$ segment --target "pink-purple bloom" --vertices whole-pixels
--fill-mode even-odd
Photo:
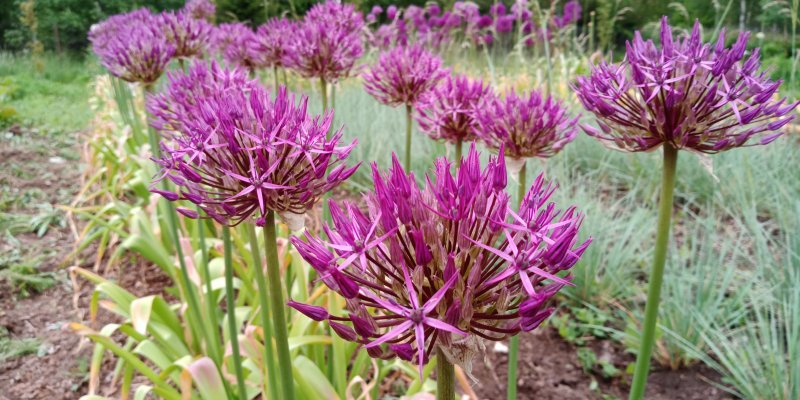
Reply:
[[[315,269],[324,284],[346,299],[347,315],[330,315],[322,307],[291,302],[291,306],[315,320],[326,320],[337,334],[347,340],[363,344],[373,358],[398,358],[417,363],[420,369],[439,348],[450,361],[467,367],[484,346],[483,340],[498,341],[537,327],[553,312],[549,299],[564,285],[570,285],[570,276],[563,273],[575,265],[592,239],[579,243],[578,234],[583,217],[572,206],[561,212],[549,199],[556,187],[538,176],[517,212],[509,208],[505,164],[502,156],[490,157],[487,167],[481,168],[479,154],[473,146],[453,176],[451,163],[442,157],[436,161],[433,173],[424,188],[418,187],[414,175],[404,172],[395,156],[391,170],[384,174],[373,164],[374,190],[365,194],[366,212],[353,203],[330,201],[332,225],[324,228],[328,242],[313,235],[291,239],[301,256]]]
[[[93,49],[104,67],[113,75],[126,81],[150,84],[158,79],[175,53],[175,48],[161,31],[160,19],[145,9],[141,9],[132,12],[113,16],[91,28],[89,38],[92,43]]]
[[[660,46],[644,40],[637,31],[633,41],[626,44],[626,58],[618,64],[603,62],[593,68],[590,76],[578,78],[573,87],[585,108],[595,114],[600,129],[584,125],[586,133],[618,149],[632,151],[645,151],[654,149],[663,144],[704,153],[713,153],[737,147],[770,143],[783,133],[782,128],[794,118],[792,113],[798,103],[775,98],[782,81],[772,81],[766,72],[760,71],[759,49],[755,49],[745,58],[748,33],[742,32],[732,47],[725,48],[725,31],[721,33],[716,44],[703,44],[699,22],[695,23],[692,33],[681,39],[675,40],[665,16],[661,24]]]
[[[364,53],[362,33],[364,26],[363,15],[351,4],[344,4],[331,0],[317,4],[310,9],[293,34],[292,46],[285,58],[285,64],[305,78],[320,78],[328,82],[333,82],[348,77],[353,70],[358,60]]]
[[[213,21],[216,13],[216,6],[211,1],[207,0],[188,0],[184,6],[183,10],[192,18],[205,20],[211,22]]]
[[[527,95],[520,96],[510,89],[503,98],[495,95],[488,97],[477,109],[475,116],[478,123],[478,135],[490,148],[499,149],[504,147],[506,156],[518,160],[531,157],[543,158],[553,156],[576,137],[578,117],[571,118],[563,104],[550,96],[545,97],[534,89]]]
[[[580,20],[582,11],[582,8],[580,4],[577,0],[572,0],[567,2],[564,6],[562,15],[557,15],[553,17],[553,23],[557,29],[563,28]]]
[[[417,120],[422,131],[428,134],[431,138],[444,140],[453,143],[460,141],[473,141],[477,139],[477,133],[478,123],[474,117],[477,107],[489,92],[489,87],[479,80],[474,80],[464,75],[448,76],[434,89],[424,96],[418,109]]]
[[[285,18],[273,18],[258,28],[255,36],[256,42],[253,48],[259,65],[263,67],[282,67],[287,57],[287,53],[290,49],[295,31],[297,28],[297,24]]]
[[[437,83],[447,75],[448,71],[442,67],[440,58],[417,45],[406,47],[398,47],[380,54],[378,61],[363,75],[365,90],[383,104],[393,106],[404,105],[411,106],[417,103],[424,95],[435,87]]]
[[[355,144],[341,145],[341,130],[327,138],[334,114],[328,113],[321,117],[308,115],[306,97],[297,100],[282,87],[274,99],[258,84],[246,81],[245,71],[230,71],[197,62],[187,75],[173,74],[166,91],[151,102],[181,103],[172,110],[178,111],[174,117],[183,119],[179,123],[153,124],[160,129],[168,128],[168,138],[162,142],[162,158],[156,161],[162,168],[158,179],[169,179],[178,189],[176,193],[152,190],[170,200],[187,200],[196,205],[209,217],[223,224],[234,225],[249,220],[262,225],[268,213],[275,212],[294,229],[301,217],[325,193],[352,175],[357,167],[346,167],[345,160]],[[188,87],[187,81],[196,79],[209,85],[203,89]],[[191,218],[201,217],[196,212],[179,207],[178,211]],[[242,87],[233,86],[243,82]]]
[[[221,54],[225,62],[231,66],[241,66],[251,71],[258,67],[258,56],[255,50],[257,43],[255,32],[245,23],[229,23],[218,25],[214,31],[212,42],[212,48]]]
[[[183,11],[179,12],[164,12],[158,16],[158,23],[160,32],[154,33],[165,35],[167,41],[175,50],[174,57],[179,58],[201,57],[206,50],[212,31],[212,27],[206,20],[193,18]]]

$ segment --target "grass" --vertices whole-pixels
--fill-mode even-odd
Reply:
[[[40,69],[27,57],[0,52],[0,82],[0,87],[5,90],[3,105],[12,107],[16,112],[6,124],[13,123],[34,127],[52,134],[70,133],[85,129],[91,117],[91,112],[87,100],[91,92],[90,85],[94,76],[98,71],[98,67],[93,61],[86,61],[67,56],[45,55]]]

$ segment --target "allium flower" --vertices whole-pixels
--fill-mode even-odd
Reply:
[[[634,41],[626,44],[627,56],[620,64],[602,63],[594,68],[589,77],[579,77],[573,87],[585,108],[597,116],[600,129],[583,126],[587,134],[608,143],[615,148],[631,151],[648,151],[666,143],[678,149],[687,149],[704,153],[713,153],[737,147],[770,143],[782,134],[781,129],[794,118],[791,112],[798,104],[774,99],[782,82],[770,80],[767,73],[760,71],[759,49],[754,50],[748,58],[744,58],[749,33],[742,32],[732,47],[725,48],[725,32],[721,33],[716,45],[702,43],[700,23],[696,22],[690,36],[675,41],[665,16],[661,25],[661,46],[657,47],[651,40],[644,41],[639,32],[635,32]]]
[[[324,3],[317,4],[310,9],[293,35],[292,46],[286,57],[285,64],[306,78],[320,78],[327,82],[334,82],[350,75],[355,66],[356,61],[363,55],[362,30],[364,26],[363,15],[351,4],[342,4],[332,0],[328,0]]]
[[[202,19],[211,22],[213,21],[216,13],[216,7],[213,3],[208,0],[188,0],[184,6],[183,10],[191,17],[197,19]]]
[[[582,8],[580,4],[577,0],[572,0],[564,4],[563,15],[559,16],[554,16],[553,21],[554,25],[558,28],[563,28],[580,20],[582,11]]]
[[[245,24],[241,23],[228,23],[219,25],[214,31],[212,48],[221,54],[226,63],[232,66],[241,66],[251,71],[258,67],[258,61],[256,51],[255,53],[256,39],[255,34],[251,28]]]
[[[333,330],[345,339],[365,345],[371,357],[388,358],[397,357],[417,363],[420,369],[439,348],[449,361],[469,368],[471,361],[484,346],[484,340],[498,341],[539,326],[553,311],[549,300],[562,286],[570,284],[570,276],[562,274],[576,263],[592,239],[579,244],[577,236],[583,216],[572,207],[561,213],[549,199],[556,188],[539,175],[517,213],[508,207],[509,197],[504,191],[507,182],[503,156],[490,157],[487,167],[481,170],[479,154],[473,145],[460,168],[452,175],[450,162],[443,158],[436,161],[432,180],[428,177],[425,189],[420,189],[413,174],[406,174],[395,157],[391,171],[383,175],[373,163],[375,190],[365,194],[368,212],[363,212],[354,204],[329,202],[333,226],[324,227],[329,243],[309,234],[306,241],[295,237],[291,240],[301,255],[318,273],[321,281],[334,291],[347,299],[347,316],[331,315],[320,307],[290,302],[290,306],[316,320],[327,320]]]
[[[243,80],[243,74],[213,67],[209,72],[204,64],[195,63],[188,79],[204,75],[204,82],[213,82],[204,94],[201,89],[181,98],[173,93],[186,93],[186,79],[174,74],[170,82],[176,89],[168,88],[163,100],[186,101],[181,105],[183,121],[170,127],[184,127],[168,141],[161,144],[163,157],[158,162],[162,169],[160,179],[169,178],[179,189],[178,193],[156,191],[169,200],[184,199],[196,204],[210,217],[223,224],[234,225],[253,218],[257,224],[263,224],[268,213],[274,210],[294,230],[302,227],[302,215],[325,193],[352,175],[357,167],[348,168],[343,162],[356,143],[340,147],[341,129],[327,140],[326,135],[332,122],[332,112],[318,118],[307,115],[307,98],[302,97],[299,102],[282,87],[274,101],[263,88],[252,82],[230,91],[230,86]],[[185,215],[194,219],[199,216],[195,211],[178,208]]]
[[[489,92],[489,87],[479,80],[472,80],[462,74],[461,76],[449,76],[433,90],[423,97],[422,102],[423,106],[418,109],[417,119],[421,129],[434,139],[441,139],[454,143],[461,141],[474,141],[477,137],[476,133],[478,125],[474,117],[477,106]]]
[[[175,48],[160,31],[161,27],[158,18],[154,16],[144,9],[112,17],[92,28],[89,35],[94,50],[104,67],[113,75],[130,82],[139,82],[146,85],[155,82],[162,74],[167,65],[175,53]]]
[[[175,48],[175,52],[174,57],[179,58],[186,57],[186,58],[202,56],[208,45],[213,27],[205,20],[192,18],[185,12],[165,12],[159,15],[159,31],[155,33],[165,35],[167,42]]]
[[[259,27],[255,36],[256,41],[253,50],[260,66],[265,67],[281,67],[287,57],[287,53],[290,49],[293,36],[297,27],[296,24],[285,18],[274,18]]]
[[[364,80],[365,90],[382,103],[392,106],[405,105],[413,105],[419,101],[421,97],[434,88],[439,81],[447,75],[447,70],[442,68],[440,58],[430,53],[417,44],[409,47],[397,47],[381,54],[376,64],[364,74]]]
[[[497,149],[504,147],[506,156],[516,160],[532,157],[551,157],[576,137],[578,117],[570,118],[562,104],[551,97],[544,98],[539,92],[533,91],[527,96],[518,96],[513,89],[506,93],[505,97],[489,96],[483,104],[476,109],[475,117],[478,122],[478,135],[489,147]]]

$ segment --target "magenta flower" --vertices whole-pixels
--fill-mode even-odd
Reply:
[[[102,65],[113,75],[128,82],[139,82],[146,85],[151,84],[159,78],[175,53],[175,48],[160,31],[161,25],[158,18],[145,9],[141,9],[133,12],[113,16],[91,28],[89,38],[92,43],[94,52],[100,60]]]
[[[155,33],[165,35],[167,43],[174,47],[175,51],[174,57],[181,58],[201,57],[206,50],[212,31],[212,26],[206,21],[202,19],[195,19],[185,12],[164,12],[158,16],[160,32]]]
[[[554,25],[558,28],[563,28],[568,25],[573,24],[580,20],[582,11],[582,8],[580,4],[577,0],[572,0],[565,3],[563,11],[563,15],[559,16],[557,15],[552,18]]]
[[[586,133],[618,149],[632,151],[648,151],[666,143],[678,149],[687,149],[704,153],[713,153],[738,147],[770,143],[782,134],[782,128],[794,118],[790,113],[799,103],[775,99],[781,81],[772,81],[765,72],[760,71],[759,49],[754,50],[748,58],[744,57],[749,33],[742,32],[731,48],[724,46],[725,34],[721,33],[716,45],[702,43],[700,24],[696,22],[690,35],[680,40],[674,40],[665,16],[661,26],[661,46],[657,47],[652,41],[644,41],[639,32],[635,32],[634,41],[626,43],[627,57],[619,64],[602,63],[593,68],[590,77],[579,77],[573,87],[584,107],[596,115],[599,129],[586,125],[582,126]]]
[[[255,32],[250,27],[243,23],[226,23],[218,26],[214,31],[212,42],[212,48],[222,55],[225,62],[231,66],[239,66],[251,71],[259,67],[258,62],[258,56],[255,50],[257,43]]]
[[[447,75],[448,71],[441,66],[441,58],[430,53],[417,44],[409,47],[397,47],[381,54],[376,64],[363,75],[365,90],[383,104],[394,106],[402,105],[413,106],[427,93],[433,89],[439,81]]]
[[[192,18],[205,20],[211,22],[214,20],[216,12],[216,6],[211,1],[207,0],[188,0],[184,6],[183,10]]]
[[[324,3],[317,4],[310,9],[293,34],[291,50],[286,54],[285,65],[307,78],[320,78],[326,82],[333,82],[348,77],[354,69],[357,60],[362,56],[364,51],[363,47],[362,30],[364,26],[363,15],[351,4],[342,4],[332,0],[328,0]]]
[[[373,163],[375,189],[365,195],[367,212],[348,202],[330,202],[332,226],[324,226],[329,243],[309,234],[306,241],[296,237],[291,239],[301,255],[318,273],[321,281],[334,291],[347,299],[347,316],[331,315],[320,307],[290,302],[291,306],[315,320],[327,320],[335,332],[345,339],[364,345],[372,357],[385,358],[397,357],[418,363],[420,370],[436,350],[442,350],[448,360],[467,367],[483,346],[483,339],[497,341],[537,327],[553,312],[549,299],[563,286],[570,284],[570,276],[561,274],[576,263],[592,239],[579,244],[577,236],[583,217],[572,207],[561,213],[549,199],[555,188],[539,176],[516,213],[508,206],[509,198],[505,192],[506,172],[503,156],[491,157],[483,170],[474,144],[454,176],[451,172],[451,163],[443,158],[437,160],[432,178],[428,178],[424,190],[418,187],[413,174],[406,174],[395,156],[391,171],[383,175]]]
[[[173,201],[181,199],[195,203],[208,216],[223,224],[234,225],[252,219],[259,225],[263,224],[268,213],[274,211],[294,230],[302,227],[302,215],[325,193],[352,175],[358,166],[349,168],[343,163],[355,144],[340,146],[341,130],[326,139],[334,114],[329,113],[321,117],[310,117],[307,112],[307,98],[303,97],[298,102],[282,87],[274,101],[263,88],[251,81],[235,89],[231,86],[244,80],[243,72],[229,71],[195,62],[187,78],[174,74],[161,101],[184,102],[175,110],[180,110],[182,121],[167,126],[180,131],[171,131],[169,140],[162,142],[162,158],[156,162],[163,168],[159,179],[169,178],[179,189],[178,193],[154,191]],[[214,83],[203,89],[190,89],[191,95],[185,95],[187,82],[195,78]],[[191,218],[200,217],[196,212],[179,208],[178,211]]]
[[[475,118],[478,122],[478,135],[490,148],[499,149],[504,147],[506,156],[516,160],[534,157],[540,158],[553,156],[576,137],[578,117],[570,118],[564,106],[558,101],[550,97],[545,98],[538,92],[534,90],[527,96],[519,96],[511,89],[503,98],[496,96],[488,96],[485,102],[476,109]]]
[[[291,46],[291,42],[297,28],[297,25],[285,18],[273,18],[258,28],[255,36],[256,42],[253,47],[253,50],[260,66],[265,67],[282,67]]]
[[[426,132],[431,138],[444,140],[453,143],[476,140],[478,124],[474,117],[478,105],[489,92],[489,87],[479,80],[472,80],[465,75],[449,76],[421,100],[421,105],[418,109],[417,120],[422,131]]]

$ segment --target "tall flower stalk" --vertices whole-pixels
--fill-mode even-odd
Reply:
[[[512,174],[518,177],[518,206],[522,205],[523,195],[526,191],[526,163],[528,158],[548,158],[556,154],[576,137],[578,117],[570,118],[565,107],[558,101],[551,97],[546,97],[535,90],[526,95],[519,96],[512,89],[502,97],[493,94],[486,96],[479,106],[475,108],[473,117],[476,123],[477,136],[489,147],[496,150],[505,149],[505,155]],[[511,400],[516,399],[519,340],[517,336],[510,338],[507,383],[507,398]]]
[[[430,53],[418,45],[407,47],[397,47],[381,54],[376,64],[371,67],[364,75],[364,86],[366,91],[380,102],[393,107],[405,105],[406,127],[406,137],[404,165],[408,171],[411,167],[411,150],[413,117],[413,107],[437,85],[439,81],[447,75],[448,71],[441,66],[442,62],[440,58]]]
[[[265,309],[261,314],[266,340],[270,333],[268,325],[272,324],[278,359],[277,368],[268,372],[277,374],[281,399],[294,399],[291,358],[288,348],[288,333],[283,307],[283,287],[277,256],[275,221],[276,214],[294,231],[302,229],[305,212],[325,193],[352,175],[357,167],[347,167],[344,162],[355,143],[340,147],[341,130],[326,138],[333,117],[331,113],[315,117],[307,115],[307,97],[298,102],[282,87],[274,99],[258,84],[247,79],[242,70],[229,71],[213,65],[209,69],[205,64],[195,63],[186,75],[172,75],[167,92],[153,100],[151,107],[167,139],[162,144],[165,155],[157,160],[162,169],[158,179],[171,181],[179,188],[178,192],[159,191],[170,201],[187,200],[200,208],[202,213],[179,208],[189,218],[210,218],[226,227],[243,223],[264,226],[264,247],[267,260],[267,277],[259,276],[261,264],[254,262],[259,283],[259,299],[269,299],[272,313],[270,322],[265,321]]]
[[[668,246],[678,154],[680,150],[711,154],[739,147],[768,144],[783,134],[782,128],[793,119],[792,111],[798,104],[775,98],[782,81],[772,81],[765,72],[760,71],[759,48],[745,58],[748,32],[742,32],[732,47],[725,48],[725,31],[721,33],[716,44],[703,44],[699,21],[687,37],[675,39],[665,16],[661,23],[660,46],[645,40],[636,31],[633,41],[626,44],[627,56],[620,64],[602,63],[593,68],[590,76],[578,78],[573,87],[585,108],[596,115],[599,128],[583,126],[586,133],[618,149],[629,151],[648,151],[663,145],[663,175],[655,251],[648,292],[642,338],[637,358],[630,398],[636,400],[643,398],[655,336],[660,294]]]
[[[291,301],[289,305],[316,321],[325,321],[343,339],[363,345],[371,357],[384,359],[399,358],[417,364],[421,379],[425,364],[436,356],[439,375],[437,398],[451,400],[454,392],[453,365],[460,365],[469,373],[473,359],[479,355],[485,341],[498,341],[537,327],[552,314],[551,299],[560,288],[571,283],[567,271],[578,261],[590,242],[578,243],[577,237],[583,217],[572,207],[560,212],[549,200],[555,188],[540,176],[525,196],[518,212],[511,209],[506,191],[506,170],[503,155],[491,157],[486,168],[481,167],[478,153],[473,146],[453,175],[450,160],[439,158],[425,188],[418,187],[413,173],[406,173],[395,156],[389,173],[383,173],[373,163],[374,191],[365,194],[366,212],[351,202],[328,202],[333,222],[324,226],[327,242],[308,232],[304,241],[296,237],[291,239],[300,254],[316,271],[324,285],[346,299],[347,315],[341,316],[325,308]]]

